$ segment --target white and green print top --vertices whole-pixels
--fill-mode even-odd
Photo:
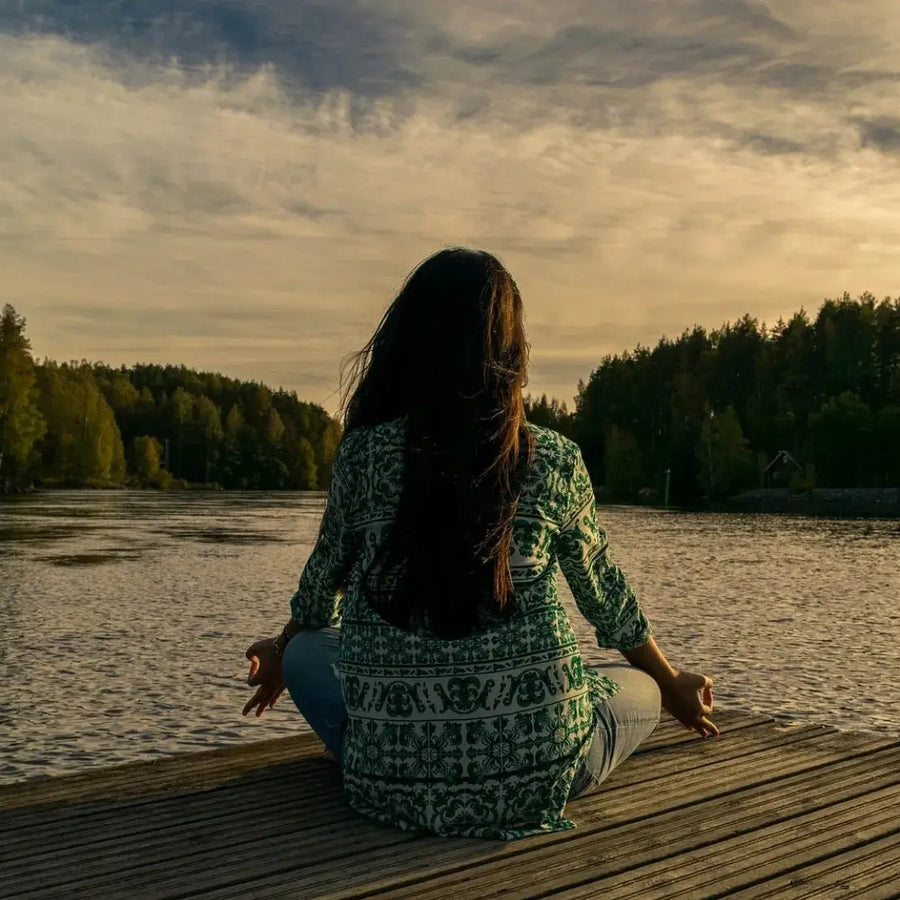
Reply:
[[[595,704],[619,690],[614,681],[584,669],[572,628],[556,589],[560,567],[582,613],[595,629],[600,647],[630,649],[647,641],[651,629],[621,571],[609,560],[606,537],[598,527],[592,486],[577,445],[551,430],[534,426],[535,455],[518,503],[511,563],[517,606],[515,614],[503,623],[464,639],[446,640],[394,628],[367,606],[359,587],[384,528],[395,516],[403,479],[404,425],[398,421],[346,433],[338,449],[320,538],[305,567],[291,604],[292,616],[307,628],[341,625],[339,676],[348,713],[342,767],[348,800],[360,812],[402,828],[425,829],[441,834],[508,839],[574,827],[563,815],[572,779],[591,742]]]

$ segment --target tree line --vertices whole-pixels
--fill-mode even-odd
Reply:
[[[327,486],[333,457],[341,432],[339,424],[322,407],[299,400],[295,393],[180,366],[144,364],[115,368],[99,363],[34,362],[25,332],[26,321],[8,304],[0,316],[0,489],[33,483],[73,487],[92,486],[176,487],[192,485],[244,489],[321,489]]]
[[[631,497],[644,490],[661,494],[668,469],[674,502],[692,502],[702,497],[723,498],[748,488],[790,483],[793,487],[900,487],[900,298],[878,300],[868,292],[853,300],[846,292],[841,298],[824,300],[814,320],[803,310],[769,328],[748,315],[708,332],[697,325],[674,339],[662,338],[653,349],[638,345],[633,351],[604,357],[586,382],[579,383],[574,413],[545,397],[528,403],[529,418],[568,434],[578,442],[593,478],[614,496]]]
[[[627,499],[642,493],[660,494],[668,477],[672,503],[727,497],[747,488],[789,483],[795,487],[900,487],[900,298],[879,300],[870,294],[825,300],[814,319],[802,310],[770,327],[747,315],[710,332],[696,325],[676,338],[603,358],[586,382],[579,382],[574,412],[555,399],[526,397],[526,414],[530,420],[559,430],[579,443],[592,478],[610,495]],[[33,362],[23,320],[9,304],[0,316],[0,484],[24,484],[168,486],[190,484],[252,489],[308,489],[326,487],[341,426],[319,406],[298,400],[296,394],[181,366],[138,365],[118,368],[90,363]]]

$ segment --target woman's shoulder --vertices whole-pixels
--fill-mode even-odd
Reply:
[[[580,449],[576,443],[553,429],[527,422],[527,426],[534,439],[535,455],[541,458],[544,463],[554,463],[565,467],[573,465],[580,453]]]
[[[572,492],[577,482],[581,464],[580,448],[573,441],[554,430],[529,423],[529,428],[534,438],[534,452],[531,465],[520,495],[521,508],[532,515],[536,512],[543,518],[559,522],[567,516],[571,503]]]

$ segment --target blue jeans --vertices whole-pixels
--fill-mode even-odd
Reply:
[[[659,723],[661,707],[660,691],[653,677],[624,662],[588,668],[614,680],[621,688],[612,698],[596,703],[597,722],[588,754],[574,777],[569,794],[569,799],[592,792],[653,732]]]
[[[340,683],[332,667],[339,661],[340,632],[339,628],[325,628],[318,630],[303,630],[291,639],[285,648],[283,656],[283,672],[285,683],[293,701],[310,726],[337,760],[341,760],[343,732],[347,716]]]
[[[660,716],[660,696],[658,687],[650,676],[626,663],[591,668],[610,677],[620,685],[620,690],[614,697],[597,704],[597,723],[589,752],[574,778],[569,795],[570,799],[593,791],[605,780],[615,767],[625,760],[656,727]],[[339,660],[340,631],[336,628],[302,631],[291,639],[284,652],[283,667],[286,686],[299,711],[336,759],[341,759],[343,733],[347,715],[339,681],[332,668]]]

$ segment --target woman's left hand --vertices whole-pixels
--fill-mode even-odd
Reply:
[[[242,714],[245,716],[256,707],[256,717],[262,716],[266,709],[271,709],[285,690],[281,656],[275,652],[273,638],[258,640],[248,648],[245,655],[250,662],[250,669],[247,681],[248,685],[257,687],[256,692],[244,707]]]
[[[682,671],[660,686],[663,708],[687,728],[695,731],[703,737],[719,736],[719,730],[709,717],[713,711],[713,680],[703,675]]]

